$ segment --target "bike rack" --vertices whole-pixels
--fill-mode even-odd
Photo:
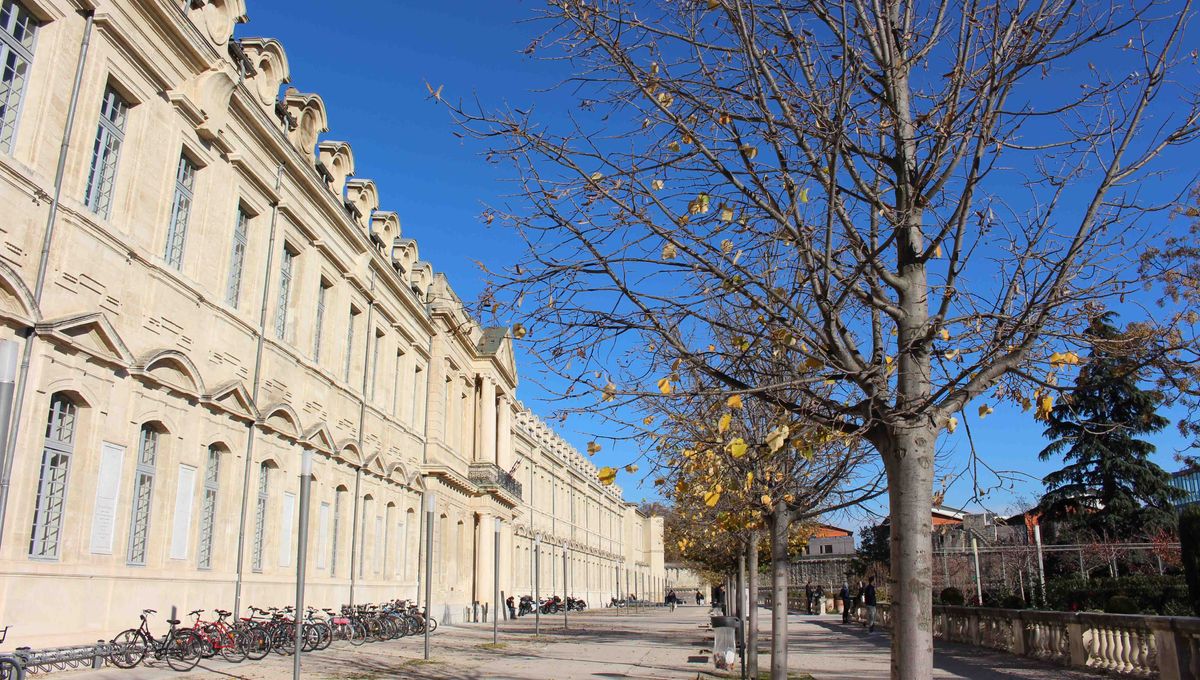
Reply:
[[[95,645],[50,648],[35,650],[28,647],[18,648],[11,653],[12,658],[18,661],[23,674],[35,675],[67,670],[84,669],[100,669],[106,667],[111,651],[111,644],[100,639]]]

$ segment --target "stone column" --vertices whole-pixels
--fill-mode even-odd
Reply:
[[[475,573],[474,582],[476,586],[474,597],[481,604],[488,603],[490,612],[494,593],[494,561],[496,548],[494,537],[494,524],[493,515],[486,513],[480,513],[476,529],[478,550],[476,552],[474,569]]]
[[[510,397],[506,394],[500,394],[498,402],[497,426],[498,432],[495,463],[505,471],[510,471],[513,465],[512,456],[512,406]],[[528,494],[532,491],[527,489],[524,493]]]
[[[495,462],[497,454],[497,424],[496,401],[496,384],[490,377],[484,377],[481,384],[480,423],[480,447],[477,451],[475,460],[485,462]]]

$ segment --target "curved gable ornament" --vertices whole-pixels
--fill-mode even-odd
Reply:
[[[400,238],[401,227],[398,215],[392,211],[377,211],[370,218],[370,238],[382,249],[392,247],[396,239]]]
[[[288,132],[289,139],[293,146],[312,163],[316,161],[315,151],[319,135],[329,129],[325,106],[319,95],[301,93],[295,88],[291,87],[285,92],[284,101],[287,111],[296,122],[296,127]]]
[[[324,141],[318,145],[318,159],[328,174],[328,182],[333,193],[340,198],[343,194],[348,176],[353,176],[355,169],[354,158],[351,146],[347,142],[333,141]]]
[[[38,320],[40,313],[32,292],[27,287],[18,272],[5,262],[0,259],[0,319],[7,319],[23,325],[30,325]]]
[[[263,409],[266,414],[261,423],[265,428],[288,439],[297,440],[301,437],[300,419],[292,407],[284,403],[278,403]]]
[[[344,461],[353,465],[361,465],[363,462],[362,452],[356,442],[351,441],[344,441],[338,448],[336,457]]]
[[[203,5],[200,9],[203,24],[208,37],[216,47],[222,47],[226,45],[232,36],[235,24],[245,22],[247,17],[244,0],[202,0]]]
[[[357,222],[364,228],[368,228],[373,214],[379,207],[379,196],[377,188],[373,180],[369,179],[355,179],[346,182],[346,200],[354,209],[357,214]]]
[[[149,382],[159,385],[192,398],[198,399],[206,392],[199,371],[193,362],[184,354],[176,350],[164,349],[151,353],[136,366],[130,369],[131,374]]]
[[[284,49],[278,40],[266,38],[247,38],[240,40],[241,46],[255,69],[255,74],[249,77],[248,81],[260,104],[272,113],[279,96],[279,91],[282,85],[290,81],[290,68]]]

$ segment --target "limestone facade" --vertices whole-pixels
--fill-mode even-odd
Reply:
[[[424,584],[425,499],[433,498],[433,613],[450,622],[461,620],[474,602],[491,602],[496,554],[505,593],[532,592],[531,550],[542,537],[540,591],[562,594],[564,547],[569,590],[598,606],[618,593],[655,594],[663,585],[662,524],[596,481],[596,469],[518,402],[512,340],[504,328],[482,328],[468,317],[446,279],[424,260],[371,179],[357,177],[351,145],[321,138],[330,126],[321,96],[292,89],[286,52],[274,39],[232,39],[234,25],[247,17],[243,0],[0,0],[0,340],[16,341],[21,358],[5,465],[0,466],[0,625],[12,624],[11,646],[93,641],[135,624],[140,610],[286,605],[294,595],[301,460],[313,460],[306,598],[316,606],[417,597]],[[493,535],[495,518],[502,520],[498,551]]]

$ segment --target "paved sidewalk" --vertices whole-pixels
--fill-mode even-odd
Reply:
[[[491,648],[491,625],[469,625],[440,628],[431,641],[432,660],[423,661],[421,637],[354,647],[339,642],[327,651],[305,656],[303,677],[307,680],[383,680],[393,678],[424,680],[557,680],[612,678],[634,678],[650,680],[706,680],[725,677],[712,669],[708,607],[683,606],[677,610],[595,611],[569,616],[570,627],[564,631],[561,615],[542,617],[542,636],[535,636],[533,616],[500,623],[500,648]],[[868,634],[862,627],[842,625],[838,616],[815,617],[792,615],[790,619],[789,663],[795,677],[819,680],[888,680],[890,638],[884,633]],[[935,664],[937,680],[1095,680],[1096,676],[1067,670],[977,648],[937,644]],[[119,669],[56,674],[47,677],[65,680],[286,680],[291,678],[291,659],[272,655],[263,661],[238,664],[206,662],[191,673],[178,674],[162,666],[127,671]],[[769,620],[766,610],[760,610],[760,668],[769,669]]]

